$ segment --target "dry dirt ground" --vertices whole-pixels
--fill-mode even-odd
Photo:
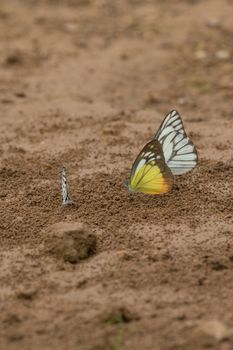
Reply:
[[[197,350],[208,349],[229,350],[233,348],[233,154],[233,93],[233,0],[174,1],[102,0],[82,0],[6,1],[0,1],[0,161],[1,202],[0,293],[0,349],[119,350]],[[177,178],[173,190],[164,196],[131,195],[123,185],[138,152],[153,135],[166,113],[174,107],[181,113],[187,130],[199,152],[199,166],[191,173]],[[45,251],[43,244],[44,232],[51,224],[62,222],[85,222],[97,238],[97,249],[94,255],[78,264],[67,263]],[[62,163],[68,168],[70,191],[77,206],[62,208],[60,194],[60,170]]]

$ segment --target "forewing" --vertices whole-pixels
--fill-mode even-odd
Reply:
[[[166,164],[164,159],[162,150],[161,146],[157,140],[153,140],[147,144],[140,153],[134,163],[131,171],[130,184],[130,188],[134,191],[146,193],[151,194],[160,194],[168,192],[171,188],[173,183],[173,176],[169,168]]]
[[[182,120],[179,114],[176,110],[172,110],[171,112],[167,114],[160,126],[154,138],[158,139],[159,141],[168,133],[172,130],[178,132],[185,134],[185,132]]]
[[[62,203],[63,205],[70,204],[71,202],[69,195],[68,189],[67,182],[66,170],[64,166],[63,165],[61,172],[61,189],[62,199]]]
[[[165,118],[156,134],[155,133],[154,139],[158,140],[162,147],[164,158],[166,163],[171,170],[174,175],[180,175],[185,173],[191,170],[196,166],[198,159],[197,152],[195,147],[192,142],[186,134],[183,124],[182,120],[178,112],[174,110],[169,113]]]

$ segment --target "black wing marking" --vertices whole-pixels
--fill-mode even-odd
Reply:
[[[174,175],[178,175],[183,174],[191,170],[196,166],[198,159],[197,152],[195,147],[185,132],[182,120],[178,112],[173,110],[166,116],[160,127],[154,137],[154,139],[157,139],[162,146],[164,156],[166,163],[171,170]]]

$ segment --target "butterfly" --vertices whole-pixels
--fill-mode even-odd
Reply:
[[[70,198],[70,196],[68,190],[67,180],[66,169],[63,165],[62,167],[61,172],[61,187],[62,201],[62,205],[68,205],[73,204],[73,202]]]
[[[174,175],[180,175],[192,170],[197,165],[198,159],[197,150],[185,132],[182,120],[179,114],[176,110],[172,110],[165,118],[151,141],[146,144],[137,157],[132,167],[130,177],[125,184],[131,192],[141,192],[147,194],[163,194],[169,192],[173,185],[174,179]]]

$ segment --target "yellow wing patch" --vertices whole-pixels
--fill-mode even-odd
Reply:
[[[130,179],[125,183],[131,192],[141,192],[147,194],[163,194],[168,192],[171,188],[173,184],[173,176],[168,166],[166,165],[162,150],[162,146],[160,144],[157,140],[153,140],[146,144],[136,159],[132,167],[131,172]]]
[[[171,188],[173,181],[173,177],[168,173],[162,172],[158,164],[154,164],[155,162],[151,163],[143,164],[130,180],[129,189],[134,192],[142,192],[148,194],[160,194],[167,193]]]

